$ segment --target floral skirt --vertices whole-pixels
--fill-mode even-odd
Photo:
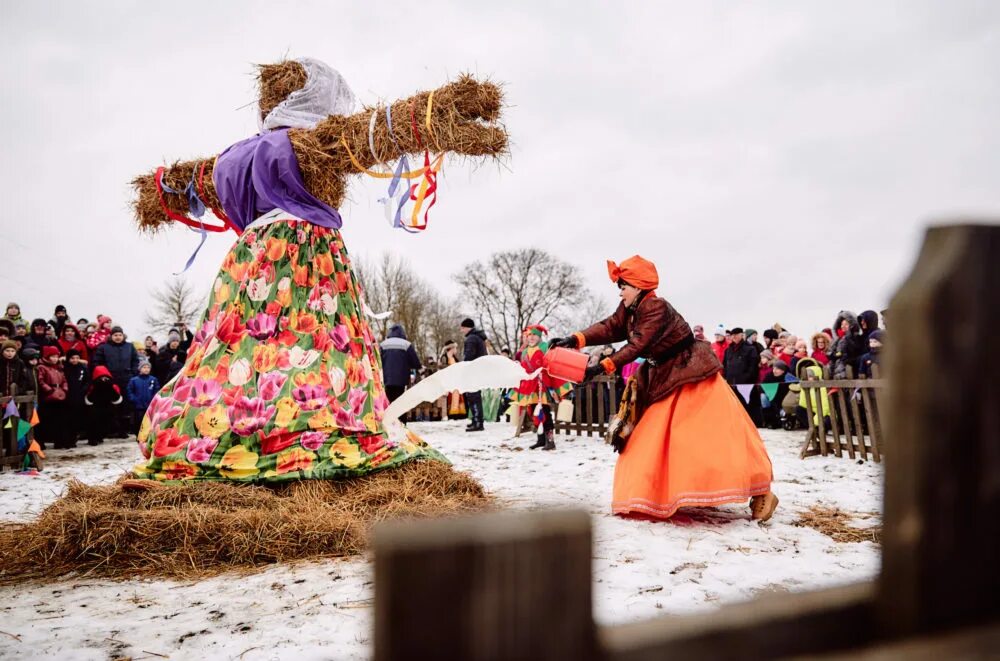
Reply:
[[[148,462],[133,469],[136,476],[164,481],[223,480],[246,482],[275,482],[303,479],[335,479],[363,475],[417,459],[448,460],[404,427],[383,427],[382,418],[388,402],[383,388],[380,352],[361,310],[361,291],[339,231],[289,219],[246,230],[228,254],[213,285],[208,305],[182,371],[155,396],[144,417],[137,440]]]

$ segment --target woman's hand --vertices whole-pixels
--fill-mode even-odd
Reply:
[[[569,337],[554,338],[549,341],[549,348],[559,347],[571,349],[576,349],[578,346],[578,339],[574,336],[567,336]]]
[[[590,365],[586,368],[585,373],[584,382],[588,381],[597,376],[605,374],[605,368],[599,363],[595,363],[597,364]]]

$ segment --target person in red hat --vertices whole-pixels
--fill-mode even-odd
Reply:
[[[640,357],[646,360],[630,381],[634,394],[625,397],[633,406],[612,441],[620,455],[615,468],[612,509],[617,514],[669,519],[680,507],[706,507],[749,500],[753,519],[764,521],[771,517],[779,501],[771,491],[772,465],[755,425],[721,375],[721,365],[708,343],[696,340],[687,322],[666,300],[656,295],[659,279],[655,264],[637,255],[618,264],[608,261],[609,278],[619,286],[621,302],[612,316],[566,338],[553,339],[549,345],[573,348],[623,341],[627,342],[615,353],[587,369],[587,379],[602,373],[610,373]]]
[[[552,409],[572,388],[572,384],[551,377],[543,370],[536,378],[523,380],[513,396],[513,403],[527,411],[535,421],[537,440],[529,449],[555,450]],[[544,366],[544,356],[548,349],[544,339],[548,332],[544,326],[537,324],[526,327],[523,332],[523,345],[519,353],[519,360],[522,366],[529,374]]]
[[[60,361],[61,352],[58,346],[50,345],[42,348],[42,359],[38,367],[39,405],[39,423],[35,429],[35,439],[43,450],[46,443],[52,443],[57,450],[69,447],[70,443],[67,432],[68,383]]]

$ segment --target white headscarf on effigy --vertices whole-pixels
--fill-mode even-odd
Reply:
[[[294,61],[302,65],[307,75],[306,83],[302,88],[292,92],[272,110],[263,121],[259,121],[262,132],[284,127],[291,128],[313,128],[321,121],[331,115],[348,115],[352,113],[357,103],[356,97],[341,74],[323,62],[310,58],[299,58]]]

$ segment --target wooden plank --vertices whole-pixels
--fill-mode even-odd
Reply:
[[[837,399],[836,404],[839,409],[840,417],[845,436],[848,452],[851,459],[855,459],[855,450],[854,441],[852,437],[852,426],[846,403],[846,390],[840,389],[837,394]]]
[[[849,401],[855,422],[856,436],[858,440],[858,448],[860,456],[863,460],[867,461],[868,457],[864,431],[863,432],[862,418],[856,395],[856,393],[852,393],[849,397]],[[870,421],[868,423],[870,429]]]
[[[821,391],[807,393],[806,400],[808,404],[815,395],[815,404],[817,408],[814,412],[820,449],[823,456],[826,456],[830,453],[827,445],[825,423],[823,412],[822,393]]]
[[[878,604],[880,624],[890,636],[922,634],[1000,616],[1000,456],[1000,381],[990,367],[1000,364],[1000,345],[995,338],[1000,312],[1000,225],[931,227],[913,271],[890,303],[893,330],[884,361],[891,386],[886,392],[884,423],[886,463],[882,570]],[[953,348],[946,361],[926,346],[930,336],[936,346]]]
[[[605,412],[604,398],[606,393],[608,394],[609,406],[611,397],[610,385],[606,377],[599,382],[595,388],[597,392],[597,407],[598,435],[603,437],[604,433],[606,410]]]
[[[461,518],[399,521],[377,525],[374,538],[375,608],[374,658],[378,660],[439,659],[489,660],[510,659],[595,659],[597,630],[592,619],[591,537],[589,516],[584,511],[545,511],[492,514]]]
[[[806,593],[773,595],[742,604],[730,605],[709,613],[682,617],[665,617],[650,621],[602,629],[599,635],[607,661],[653,661],[679,659],[687,661],[765,660],[859,646],[873,640],[877,633],[872,616],[874,587],[870,583]]]
[[[835,456],[839,458],[843,457],[841,438],[840,425],[835,404],[838,393],[828,394],[831,402],[831,412],[830,419],[834,450]],[[817,397],[821,397],[821,391],[817,391]],[[820,411],[822,411],[822,404],[820,400]]]
[[[869,427],[871,439],[871,446],[873,459],[877,463],[881,463],[881,422],[877,408],[874,403],[875,401],[870,389],[866,388],[861,388],[862,396],[869,422]]]
[[[851,378],[849,379],[826,379],[810,381],[808,387],[815,388],[821,387],[828,388],[837,388],[848,387],[853,388],[865,386],[873,388],[882,388],[887,387],[887,382],[883,379],[861,379]]]
[[[813,657],[823,661],[845,660],[858,661],[943,661],[953,659],[976,660],[997,659],[1000,654],[1000,622],[994,622],[984,626],[962,629],[950,633],[910,638],[895,642],[881,644],[845,652]]]

